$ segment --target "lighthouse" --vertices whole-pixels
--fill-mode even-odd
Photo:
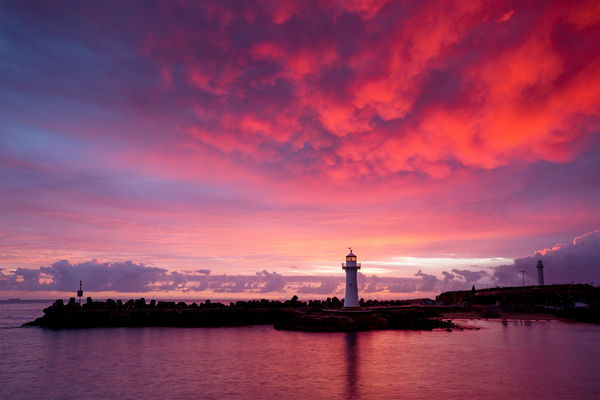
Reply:
[[[361,264],[356,262],[357,258],[355,254],[354,255],[350,247],[350,253],[346,257],[346,263],[342,263],[342,268],[346,273],[346,287],[344,304],[344,308],[351,307],[355,308],[359,307],[358,293],[357,276],[357,271],[361,268]]]
[[[544,286],[543,267],[544,267],[542,262],[543,261],[539,260],[537,262],[537,272],[538,282],[538,286]]]

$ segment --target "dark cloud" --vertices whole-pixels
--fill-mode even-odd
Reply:
[[[18,268],[12,274],[6,275],[0,271],[0,290],[20,290],[27,291],[48,290],[52,289],[43,289],[48,286],[45,284],[40,284],[39,279],[41,274],[39,270],[34,270],[22,268]]]
[[[391,293],[413,293],[417,291],[417,285],[414,283],[410,283],[406,282],[408,283],[400,283],[393,285],[389,286],[385,289]]]
[[[378,276],[374,275],[373,274],[370,278],[366,278],[367,283],[365,287],[361,291],[362,293],[366,293],[367,294],[381,292],[385,290],[385,286],[377,286],[377,285],[379,281],[380,280]]]
[[[283,276],[274,272],[272,274],[267,272],[265,269],[261,273],[257,273],[258,276],[265,277],[267,280],[265,284],[260,289],[260,293],[277,292],[283,292],[286,285],[286,282]]]
[[[453,269],[452,272],[459,276],[461,276],[467,283],[472,282],[476,282],[484,277],[485,277],[489,275],[486,271],[477,271],[463,270]]]
[[[327,279],[321,282],[320,286],[314,286],[310,285],[299,286],[296,290],[297,293],[304,294],[320,294],[325,295],[334,293],[340,284],[340,281],[332,277],[331,279]]]
[[[223,285],[216,289],[214,289],[214,293],[242,293],[247,291],[252,290],[257,288],[257,284],[250,281],[250,278],[245,276],[237,276],[234,284]]]
[[[169,272],[165,269],[128,262],[101,263],[96,260],[71,265],[67,260],[62,260],[49,266],[36,269],[19,268],[11,273],[0,272],[0,290],[45,291],[73,292],[79,288],[79,280],[83,281],[84,292],[114,291],[123,293],[132,292],[166,291],[197,292],[210,290],[216,293],[240,293],[250,291],[263,293],[284,291],[286,283],[285,278],[276,272],[270,273],[265,270],[253,276],[245,276],[209,275],[209,270],[174,272]]]
[[[206,269],[200,269],[195,271],[197,272],[197,273],[206,275],[210,275],[211,271],[212,270]]]
[[[456,276],[452,274],[447,272],[448,271],[443,271],[442,273],[444,276],[444,281],[453,280],[455,277]]]
[[[209,282],[207,281],[203,281],[205,282],[201,282],[200,285],[194,286],[192,286],[183,290],[183,292],[202,292],[207,290],[209,286]]]
[[[451,290],[465,290],[471,288],[473,284],[477,282],[481,279],[490,275],[487,271],[478,271],[452,269],[453,274],[443,270],[442,275],[444,275],[444,280],[441,282],[443,286],[439,289],[444,291]],[[471,267],[478,268],[474,265],[471,265]]]
[[[151,285],[168,279],[167,270],[155,267],[148,267],[142,264],[138,264],[128,261],[121,263],[100,263],[95,260],[72,265],[66,260],[62,260],[49,267],[40,267],[40,272],[53,280],[44,289],[42,285],[39,290],[74,291],[79,287],[79,280],[83,281],[85,291],[145,292],[151,290]]]
[[[213,291],[217,292],[218,289],[222,286],[223,282],[224,281],[213,281],[209,284],[208,288],[213,290]]]
[[[435,287],[438,281],[437,277],[433,275],[423,273],[420,269],[415,275],[416,276],[422,277],[422,281],[420,287],[419,285],[418,291],[425,292],[429,292],[437,290]]]
[[[545,284],[557,283],[589,283],[593,282],[596,286],[600,281],[600,231],[597,230],[575,238],[572,244],[558,244],[551,249],[537,251],[532,255],[515,259],[513,265],[501,265],[493,269],[493,279],[497,285],[506,286],[519,285],[522,280],[519,271],[525,271],[525,279],[532,284],[537,284],[537,261],[542,259]]]

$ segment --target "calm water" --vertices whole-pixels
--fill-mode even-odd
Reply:
[[[308,399],[510,399],[600,399],[600,326],[551,322],[517,322],[467,321],[482,330],[444,332],[415,332],[393,331],[349,333],[310,333],[277,331],[269,326],[234,328],[125,328],[57,330],[18,326],[41,315],[46,304],[0,304],[0,398],[5,399]]]

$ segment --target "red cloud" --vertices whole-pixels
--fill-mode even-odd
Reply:
[[[274,154],[293,153],[312,148],[321,165],[324,179],[372,178],[389,176],[402,172],[421,171],[437,179],[453,173],[449,161],[476,168],[495,168],[519,159],[566,162],[580,153],[600,112],[597,72],[600,66],[597,46],[591,41],[579,42],[587,48],[574,50],[557,44],[558,34],[566,29],[574,40],[598,33],[597,19],[585,17],[573,6],[553,4],[522,12],[532,26],[512,33],[510,25],[494,25],[485,18],[497,12],[493,5],[464,1],[446,3],[442,10],[437,3],[407,5],[381,2],[321,3],[315,10],[295,3],[259,3],[249,6],[253,18],[243,17],[251,38],[241,44],[235,22],[241,15],[227,5],[212,4],[210,17],[221,33],[218,38],[202,29],[197,32],[181,29],[157,39],[156,33],[149,35],[144,49],[161,67],[161,73],[169,83],[173,74],[164,73],[165,65],[183,65],[185,81],[192,90],[184,97],[184,103],[194,103],[208,94],[213,99],[192,106],[198,119],[188,121],[189,138],[228,154],[241,153],[254,159],[280,162],[288,171],[307,171],[294,157],[277,158]],[[257,26],[261,12],[271,16],[275,25]],[[444,75],[445,82],[455,82],[448,90],[439,87],[434,74]],[[514,14],[513,10],[496,19],[504,22]],[[573,52],[590,52],[584,60]],[[305,29],[297,31],[300,22]]]
[[[455,237],[473,252],[471,240],[564,231],[589,231],[598,228],[597,154],[600,87],[599,13],[597,2],[487,2],[461,0],[440,2],[357,1],[353,2],[255,2],[149,3],[141,10],[138,3],[40,3],[35,11],[17,1],[1,4],[11,23],[7,28],[7,56],[19,68],[9,68],[2,76],[7,115],[2,163],[9,171],[2,182],[5,248],[15,258],[69,246],[71,259],[80,261],[101,251],[128,247],[142,253],[189,255],[189,243],[198,243],[195,252],[232,254],[230,243],[235,242],[237,254],[293,243],[307,243],[298,247],[336,247],[353,238],[388,249],[427,252],[427,241],[437,241],[440,253],[454,246],[439,244]],[[514,14],[504,23],[496,23],[513,6]],[[77,17],[64,22],[64,10]]]

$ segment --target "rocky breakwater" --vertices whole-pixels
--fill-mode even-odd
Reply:
[[[86,303],[81,306],[72,297],[67,305],[62,300],[58,300],[51,306],[44,310],[44,316],[23,325],[59,328],[125,327],[220,327],[271,324],[280,319],[284,318],[296,308],[300,307],[308,310],[312,308],[321,309],[315,305],[309,308],[307,302],[299,302],[296,298],[283,302],[266,300],[242,301],[232,303],[228,306],[220,303],[211,303],[209,299],[204,303],[199,304],[193,303],[189,305],[184,302],[167,302],[151,300],[149,304],[143,299],[125,301],[109,299],[105,302],[97,301],[88,298]]]
[[[375,307],[371,309],[353,310],[331,309],[310,312],[299,310],[295,313],[289,313],[285,315],[274,324],[275,329],[288,330],[325,332],[336,332],[382,330],[394,329],[399,330],[422,330],[431,331],[435,329],[443,329],[450,331],[455,328],[462,329],[462,327],[448,320],[441,320],[442,313],[438,309],[418,307]]]
[[[292,299],[283,302],[265,300],[240,301],[226,305],[207,301],[201,304],[180,302],[152,301],[147,303],[145,299],[130,300],[124,303],[120,300],[94,301],[89,297],[84,305],[79,305],[73,297],[66,305],[62,300],[58,300],[44,310],[44,316],[23,325],[57,328],[130,327],[221,327],[271,324],[277,329],[283,330],[333,332],[361,331],[393,329],[418,330],[431,330],[441,328],[448,330],[461,327],[441,319],[441,310],[426,307],[394,306],[385,304],[354,310],[344,309],[341,302],[329,299],[325,301],[313,300],[307,302],[299,301],[295,295]]]
[[[381,330],[387,329],[387,321],[379,316],[368,313],[354,313],[330,311],[324,312],[304,312],[300,311],[295,313],[291,313],[281,318],[274,323],[274,328],[280,330],[308,331],[315,332],[347,332],[358,331]]]

